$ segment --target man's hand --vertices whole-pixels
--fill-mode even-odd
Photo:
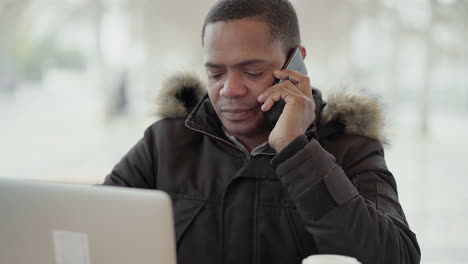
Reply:
[[[263,103],[261,109],[265,112],[271,108],[276,101],[284,100],[285,106],[279,119],[269,136],[268,142],[272,148],[279,152],[287,145],[299,136],[305,134],[307,129],[315,119],[315,105],[312,94],[309,78],[295,71],[287,70],[278,70],[274,72],[276,78],[286,80],[267,89],[258,97],[258,101]]]

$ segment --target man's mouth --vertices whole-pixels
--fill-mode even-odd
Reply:
[[[221,111],[224,117],[229,120],[232,121],[240,121],[248,118],[252,115],[254,114],[254,108],[222,108]]]

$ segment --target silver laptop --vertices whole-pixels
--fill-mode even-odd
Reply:
[[[142,264],[176,264],[176,258],[172,208],[169,197],[164,192],[115,187],[93,186],[83,186],[0,179],[0,264],[121,264],[135,263]]]

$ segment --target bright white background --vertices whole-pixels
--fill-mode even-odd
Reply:
[[[176,71],[192,71],[203,77],[200,31],[205,13],[214,1],[74,0],[0,0],[0,177],[22,178],[70,182],[100,182],[112,167],[141,136],[145,128],[155,121],[153,99],[163,78]],[[314,86],[321,88],[325,95],[337,87],[350,86],[379,95],[385,103],[387,118],[387,131],[391,144],[386,147],[387,162],[398,183],[400,199],[410,224],[417,235],[422,249],[423,263],[468,263],[468,195],[466,191],[468,164],[466,160],[468,122],[468,35],[465,27],[468,21],[468,0],[295,0],[304,44],[308,50],[307,65]]]

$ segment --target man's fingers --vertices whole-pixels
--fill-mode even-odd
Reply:
[[[306,96],[311,97],[312,93],[310,85],[310,80],[308,76],[303,75],[300,73],[295,71],[289,70],[278,70],[274,72],[275,77],[281,79],[290,81],[302,91]]]
[[[302,94],[307,96],[307,94],[305,94],[295,85],[290,81],[289,80],[275,85],[266,90],[260,95],[259,94],[258,101],[261,102],[265,102],[272,94],[277,93],[281,93],[282,90],[288,90],[292,92],[297,93],[298,95]]]
[[[281,101],[281,92],[277,90],[273,92],[266,98],[266,99],[264,103],[261,108],[263,112],[264,111],[268,111],[274,104],[274,103],[279,101],[280,99]]]
[[[277,102],[281,100],[286,100],[286,98],[290,96],[299,97],[304,96],[300,90],[296,87],[292,85],[289,87],[280,89],[272,90],[264,100],[262,107],[261,106],[262,111],[267,111],[273,106],[275,102]]]

